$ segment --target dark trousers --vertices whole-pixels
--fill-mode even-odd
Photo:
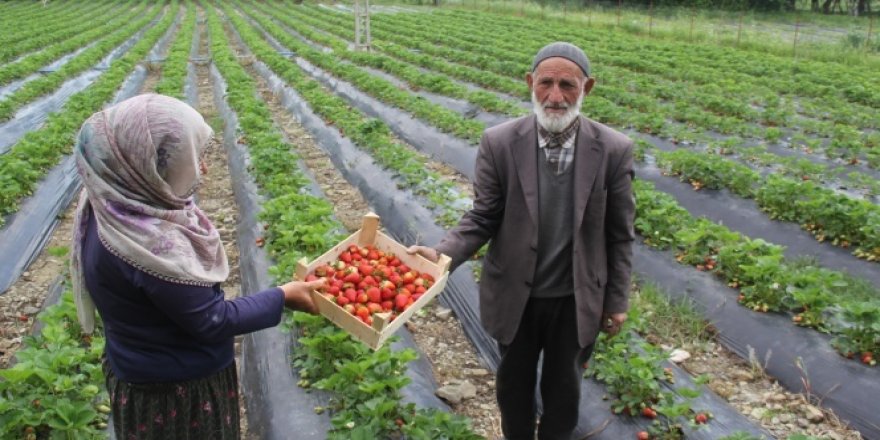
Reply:
[[[501,362],[497,370],[496,390],[504,437],[511,440],[533,440],[535,435],[537,409],[536,402],[537,369],[539,358],[543,350],[543,359],[540,388],[543,406],[538,432],[539,440],[569,440],[577,426],[583,365],[591,355],[593,346],[582,348],[578,344],[575,303],[574,296],[557,298],[530,298],[513,341],[509,345],[499,344]]]

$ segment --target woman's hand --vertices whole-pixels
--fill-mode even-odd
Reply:
[[[284,293],[284,302],[285,306],[294,310],[301,311],[312,314],[318,314],[318,309],[311,297],[311,291],[315,290],[324,285],[325,279],[322,278],[317,280],[309,282],[299,281],[293,281],[278,287],[280,287]]]

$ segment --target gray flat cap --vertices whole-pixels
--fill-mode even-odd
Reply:
[[[547,58],[556,57],[561,57],[570,60],[579,66],[586,76],[590,76],[590,63],[585,53],[578,47],[570,43],[564,42],[554,42],[543,47],[537,54],[534,59],[531,70],[533,72],[539,64]]]

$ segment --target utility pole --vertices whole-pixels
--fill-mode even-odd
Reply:
[[[871,41],[874,24],[875,16],[871,14],[869,26],[867,34],[866,45],[866,46],[870,51],[870,49],[872,45],[872,41]]]
[[[694,28],[695,22],[696,8],[692,6],[690,21],[690,29],[689,38],[692,42],[693,40]]]
[[[618,28],[620,26],[621,10],[621,6],[622,0],[618,0],[617,15],[617,24]]]
[[[741,10],[739,17],[739,21],[737,35],[737,47],[740,45],[742,32],[743,24],[743,22],[744,10]]]
[[[355,50],[360,51],[371,51],[371,44],[369,0],[355,0],[354,4],[355,26]]]

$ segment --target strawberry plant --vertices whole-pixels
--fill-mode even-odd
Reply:
[[[400,390],[411,381],[405,374],[406,364],[418,356],[410,349],[394,352],[386,345],[374,352],[352,339],[344,332],[328,325],[322,317],[295,313],[289,322],[296,325],[301,334],[293,362],[294,367],[298,368],[302,379],[299,385],[333,392],[334,396],[325,410],[330,410],[333,430],[327,434],[329,439],[344,439],[361,438],[365,439],[388,438],[403,434],[418,438],[439,439],[443,438],[469,440],[481,438],[473,433],[468,420],[442,411],[419,409],[412,404],[400,404]]]
[[[849,302],[842,312],[842,318],[846,324],[839,330],[840,334],[833,339],[832,344],[842,353],[850,357],[861,356],[862,362],[872,366],[876,364],[874,356],[880,354],[880,303],[875,300]]]
[[[659,382],[667,379],[661,363],[666,358],[662,351],[643,341],[637,341],[634,335],[634,329],[639,326],[639,315],[631,314],[618,335],[610,339],[604,332],[597,339],[594,354],[584,375],[593,377],[604,383],[609,393],[616,397],[612,405],[612,411],[633,416],[640,414],[645,407],[655,408],[672,403],[673,394],[664,390]]]
[[[187,74],[187,70],[196,21],[196,8],[188,3],[187,13],[183,19],[183,23],[177,31],[177,37],[170,49],[162,68],[162,77],[155,89],[156,93],[175,97],[179,99],[185,100],[184,91],[184,85]]]
[[[679,262],[696,266],[698,270],[713,271],[717,263],[717,253],[723,246],[741,239],[740,235],[706,219],[701,218],[690,228],[683,228],[676,233],[675,238],[679,251],[676,258]]]
[[[95,439],[104,438],[107,425],[108,397],[103,387],[104,380],[101,359],[104,349],[104,339],[99,331],[89,338],[82,335],[78,323],[72,294],[66,290],[58,304],[51,306],[37,317],[46,325],[39,335],[26,337],[22,347],[16,353],[17,364],[7,369],[0,370],[0,416],[0,430],[17,438],[28,438],[28,433],[49,438],[68,438]]]

